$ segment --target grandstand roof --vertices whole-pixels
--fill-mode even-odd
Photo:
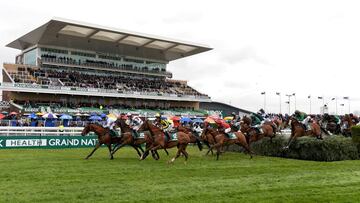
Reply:
[[[50,21],[8,44],[7,47],[24,50],[37,44],[44,45],[49,45],[95,51],[103,53],[111,53],[128,56],[169,61],[204,52],[213,49],[205,45],[162,37],[114,28],[107,27],[59,18],[53,18]]]

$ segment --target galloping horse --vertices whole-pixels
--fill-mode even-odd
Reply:
[[[347,113],[343,118],[341,124],[341,130],[343,135],[346,136],[351,136],[351,127],[355,125],[355,124],[351,118]]]
[[[190,139],[190,142],[188,143],[194,143],[194,144],[196,143],[200,151],[202,151],[203,147],[199,137],[194,134],[191,129],[185,127],[181,125],[180,124],[177,128],[178,133],[179,132],[183,132],[189,135]]]
[[[290,117],[287,124],[291,126],[291,136],[286,147],[283,148],[289,148],[289,147],[294,140],[299,137],[305,136],[309,136],[319,138],[317,139],[322,139],[322,132],[319,125],[315,122],[310,123],[311,129],[312,130],[306,131],[302,123],[297,120],[296,118],[292,117]]]
[[[217,151],[216,156],[216,160],[218,160],[222,149],[224,145],[228,145],[235,144],[239,146],[241,146],[248,152],[249,152],[251,159],[253,153],[250,148],[246,140],[246,139],[245,135],[241,132],[233,132],[235,136],[235,139],[231,139],[226,136],[225,135],[225,134],[211,128],[205,128],[202,133],[201,137],[205,139],[211,140],[212,143],[214,143],[210,148],[207,154],[213,149],[216,148]]]
[[[186,151],[187,144],[190,143],[190,136],[187,134],[183,132],[178,132],[176,133],[177,137],[177,140],[167,140],[162,130],[156,126],[155,126],[148,120],[146,120],[141,126],[138,131],[141,132],[145,131],[149,131],[151,135],[153,138],[153,143],[149,146],[148,146],[143,154],[140,159],[140,160],[144,160],[147,156],[151,150],[163,149],[170,148],[177,146],[178,150],[175,157],[171,159],[172,160],[168,163],[172,163],[180,156],[181,152],[185,157],[185,164],[188,158],[188,154]]]
[[[247,117],[243,117],[242,122],[239,124],[241,125],[240,130],[243,133],[247,135],[247,139],[249,146],[251,142],[253,142],[257,141],[265,137],[270,137],[270,140],[275,137],[274,128],[271,124],[267,123],[264,123],[261,127],[263,133],[258,133],[255,128],[251,127],[251,118]]]
[[[135,139],[132,135],[132,131],[128,125],[127,125],[123,119],[118,119],[116,122],[116,126],[120,127],[122,134],[121,140],[121,144],[115,146],[111,154],[115,154],[115,152],[124,146],[127,145],[133,146],[135,149],[139,148],[143,154],[144,152],[144,151],[140,145],[145,143],[145,147],[150,146],[153,141],[152,137],[147,133],[144,133],[144,137],[140,137]],[[157,151],[151,151],[152,155],[155,160],[158,160],[160,157]],[[137,150],[139,156],[140,158],[142,154]],[[168,153],[165,148],[165,152],[168,154]]]
[[[113,150],[111,154],[113,155],[116,151],[123,147],[123,146],[128,145],[132,146],[137,152],[140,158],[142,154],[141,155],[140,151],[143,153],[144,151],[141,146],[141,144],[145,143],[145,139],[134,139],[130,128],[125,122],[123,119],[117,119],[116,122],[116,126],[121,128],[121,138],[119,144],[116,145]]]
[[[97,135],[98,141],[93,150],[86,158],[86,159],[90,158],[95,151],[103,144],[107,145],[110,155],[110,159],[113,159],[113,156],[111,152],[111,144],[119,143],[120,142],[120,138],[118,137],[111,137],[109,129],[105,128],[98,124],[90,123],[85,126],[81,133],[82,136],[84,136],[90,132],[94,132]]]
[[[335,122],[333,117],[327,114],[326,113],[323,117],[323,119],[321,121],[321,126],[320,126],[325,133],[328,134],[329,134],[328,132],[332,133],[333,134],[340,134],[341,130],[341,129],[340,125]]]
[[[281,131],[283,128],[283,121],[281,117],[275,117],[272,121],[275,126],[276,126],[275,131],[274,133],[278,132],[281,133]]]

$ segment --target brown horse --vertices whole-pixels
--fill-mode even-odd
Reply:
[[[276,128],[275,127],[275,132],[273,133],[279,132],[280,134],[282,129],[283,131],[283,122],[282,118],[278,117],[275,117],[272,121]]]
[[[234,133],[236,138],[235,139],[231,139],[226,136],[225,135],[225,134],[218,131],[212,128],[205,128],[202,134],[202,137],[206,139],[210,138],[214,144],[212,145],[207,153],[208,154],[210,150],[215,149],[217,150],[216,156],[216,160],[218,160],[221,152],[221,149],[226,145],[230,145],[235,144],[239,146],[241,146],[248,152],[249,152],[251,158],[252,158],[252,154],[254,154],[251,150],[246,140],[246,139],[245,135],[241,132],[232,132]]]
[[[177,128],[178,133],[179,132],[183,132],[188,134],[190,138],[190,142],[189,143],[197,144],[198,147],[201,152],[203,148],[203,147],[199,137],[194,134],[192,130],[192,129],[185,127],[181,125],[180,124]]]
[[[243,117],[242,121],[240,124],[240,131],[245,134],[247,135],[247,140],[249,145],[251,144],[249,143],[255,142],[265,137],[269,137],[271,142],[275,135],[274,128],[271,123],[266,122],[261,126],[262,132],[262,133],[257,132],[257,130],[253,127],[251,127],[251,118],[247,117]]]
[[[302,123],[297,120],[296,118],[292,117],[290,117],[288,123],[287,124],[291,126],[291,134],[290,138],[286,147],[283,148],[288,149],[291,144],[296,138],[304,136],[308,136],[315,137],[319,139],[323,139],[322,136],[322,132],[320,127],[318,123],[316,122],[314,122],[310,123],[311,130],[306,131]]]
[[[153,138],[153,143],[149,146],[146,149],[140,160],[144,160],[149,153],[149,151],[154,150],[170,148],[177,146],[178,150],[175,157],[171,159],[171,161],[167,163],[172,163],[179,157],[181,153],[185,156],[185,164],[188,158],[188,153],[186,152],[186,148],[188,144],[190,141],[190,136],[187,134],[183,132],[178,132],[176,133],[177,137],[177,140],[167,140],[162,130],[156,126],[155,126],[148,120],[146,120],[141,126],[138,131],[141,132],[145,131],[149,131],[151,135]]]
[[[343,135],[346,136],[351,136],[351,127],[355,125],[355,124],[351,118],[347,113],[343,118],[341,122],[341,130]]]
[[[120,144],[116,145],[113,150],[111,154],[115,154],[117,150],[118,150],[124,146],[127,145],[133,146],[135,149],[139,148],[143,154],[144,152],[144,151],[140,145],[145,144],[145,146],[150,146],[153,141],[152,137],[147,133],[144,133],[144,137],[135,138],[133,137],[131,128],[127,125],[123,119],[118,119],[116,122],[116,126],[120,127],[122,134]],[[157,151],[151,151],[152,155],[155,160],[158,160],[160,157]],[[139,156],[140,158],[142,154],[137,150]],[[168,155],[168,153],[165,148],[165,151]]]
[[[105,128],[98,124],[90,123],[91,124],[87,124],[82,131],[81,134],[83,136],[87,135],[89,132],[93,132],[97,135],[98,141],[93,150],[86,158],[86,159],[90,158],[95,151],[103,144],[107,145],[110,155],[110,159],[113,159],[113,156],[111,152],[111,145],[120,142],[120,138],[118,137],[111,137],[109,129]]]
[[[140,158],[144,151],[141,146],[141,144],[145,143],[145,139],[134,139],[130,128],[125,122],[123,119],[117,119],[116,122],[116,127],[120,127],[121,131],[121,135],[120,142],[116,145],[115,145],[113,150],[111,154],[113,155],[116,151],[123,147],[127,145],[129,145],[136,149],[137,152]],[[140,152],[139,150],[140,148]]]

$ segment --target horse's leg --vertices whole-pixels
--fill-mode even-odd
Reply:
[[[155,146],[152,145],[148,147],[140,158],[140,160],[144,160],[148,155],[150,151],[153,151],[161,148],[163,146],[159,145]]]
[[[114,148],[113,152],[112,150],[112,155],[116,153],[116,151],[117,151],[124,146],[126,145],[122,144],[118,144],[116,149]]]
[[[140,148],[141,146],[133,144],[130,145],[135,149],[138,154],[139,157],[143,156],[142,155],[142,154],[139,150],[139,146]],[[140,149],[143,150],[141,148]]]
[[[166,149],[165,147],[164,150],[166,153],[168,157],[169,155],[169,153]]]
[[[140,160],[144,160],[148,155],[150,150],[153,146],[153,144],[146,144],[146,148],[144,152],[140,158]]]
[[[209,149],[207,153],[206,154],[207,156],[210,151],[211,151],[211,155],[214,155],[213,150],[212,150],[210,145],[209,142],[205,142],[205,144],[208,148]]]
[[[220,159],[219,158],[220,152],[221,154],[222,143],[217,143],[210,148],[212,149],[216,148],[217,152],[216,153],[216,160]]]
[[[187,145],[185,145],[182,150],[183,155],[184,153],[185,159],[185,165],[186,163],[188,158],[188,154],[186,150]]]
[[[290,149],[289,148],[291,144],[298,135],[294,133],[294,135],[290,137],[289,141],[288,142],[287,146],[283,147],[286,149]]]
[[[254,157],[253,156],[253,154],[256,154],[250,149],[250,145],[248,145],[248,144],[245,137],[243,139],[239,138],[237,143],[235,143],[239,146],[241,146],[250,154],[250,158]]]
[[[151,154],[154,160],[158,160],[158,158],[155,152],[157,151],[151,151]]]
[[[142,144],[140,144],[136,146],[140,149],[141,153],[144,153],[144,151],[141,145]]]
[[[156,155],[157,159],[156,160],[160,159],[160,158],[159,154],[157,150],[155,150],[154,153]]]
[[[102,144],[101,144],[98,142],[95,146],[95,148],[93,150],[85,159],[89,159],[93,154]]]
[[[112,151],[111,147],[111,143],[109,144],[107,144],[109,151],[110,159],[113,160],[113,155],[111,149]]]
[[[172,163],[181,155],[182,151],[182,145],[179,145],[178,148],[177,152],[175,156],[176,157],[174,157],[169,161],[168,162],[168,163]]]

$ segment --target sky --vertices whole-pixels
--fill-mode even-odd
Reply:
[[[311,113],[318,113],[323,103],[328,104],[330,113],[345,113],[352,112],[360,110],[359,80],[360,54],[360,2],[340,0],[304,0],[300,1],[284,0],[253,0],[249,1],[235,0],[216,1],[206,0],[185,0],[179,1],[157,0],[73,1],[64,0],[54,3],[47,1],[25,1],[13,0],[0,2],[0,62],[13,62],[18,51],[4,46],[10,42],[48,21],[53,17],[59,17],[172,38],[205,44],[213,48],[213,50],[170,62],[167,69],[173,73],[175,79],[188,80],[190,85],[199,91],[207,94],[215,101],[219,101],[241,108],[253,111],[263,108],[268,112],[279,112],[288,113],[289,105],[285,103],[290,98],[285,95],[296,93],[290,99],[290,111],[298,110],[310,113],[310,101],[311,103]],[[350,97],[345,101],[343,97]],[[266,92],[265,96],[260,92]],[[317,98],[322,96],[324,100]]]

